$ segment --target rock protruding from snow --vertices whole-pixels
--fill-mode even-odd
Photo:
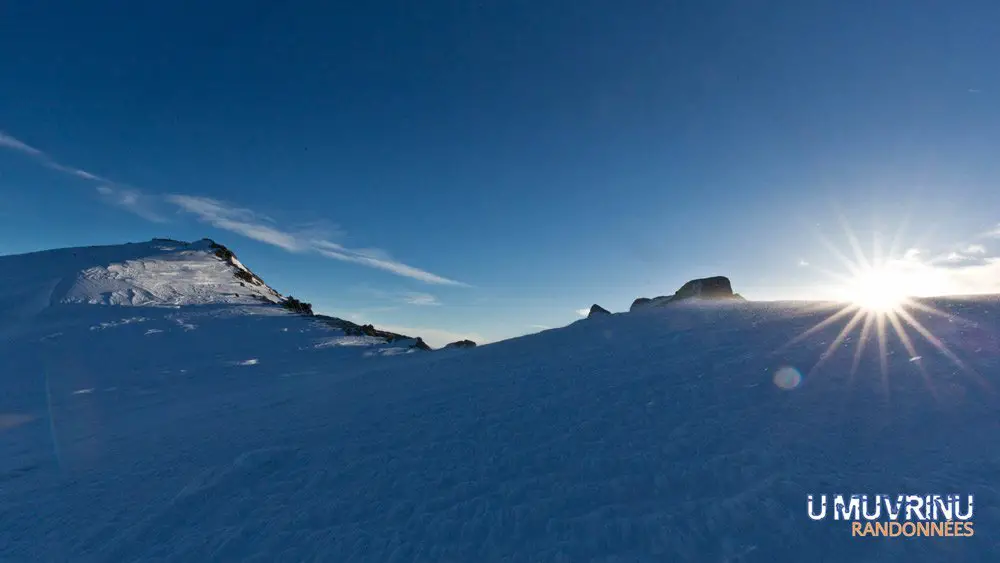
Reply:
[[[408,340],[413,341],[409,347],[427,351],[432,349],[419,337],[413,337],[377,329],[374,325],[369,324],[363,325],[359,325],[350,321],[326,315],[309,313],[309,317],[327,326],[342,330],[346,336],[361,336],[381,339],[387,342],[391,342],[404,341]]]
[[[635,299],[630,307],[630,312],[643,307],[648,306],[651,300],[650,298],[640,297]]]
[[[711,277],[692,280],[684,284],[675,294],[673,300],[679,300],[692,298],[709,299],[732,299],[734,296],[730,280],[726,277],[722,276]]]
[[[630,312],[640,309],[667,305],[689,299],[720,300],[745,300],[741,295],[733,293],[730,280],[724,276],[713,276],[688,281],[672,295],[655,297],[651,299],[643,297],[637,298],[630,307]]]
[[[192,244],[199,245],[207,245],[217,257],[231,265],[234,270],[234,276],[241,281],[241,286],[248,284],[268,289],[272,293],[280,298],[280,294],[271,288],[258,276],[250,270],[238,260],[235,254],[227,247],[218,243],[211,239],[206,238]]]
[[[663,306],[673,300],[674,296],[659,296],[651,299],[643,297],[637,298],[630,307],[630,312],[643,308]]]
[[[591,318],[596,316],[611,315],[610,311],[607,310],[597,304],[593,304],[588,313],[587,318]]]
[[[444,349],[456,349],[473,348],[478,345],[473,341],[465,339],[447,344]]]

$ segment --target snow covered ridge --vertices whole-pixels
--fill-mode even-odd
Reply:
[[[338,318],[313,314],[311,306],[291,296],[283,296],[240,261],[232,250],[208,238],[193,242],[157,238],[141,243],[60,249],[0,257],[0,325],[24,323],[52,307],[77,304],[136,307],[175,307],[218,305],[278,305],[350,336],[369,336],[372,342],[401,344],[407,340],[413,349],[430,350],[420,338],[381,331],[370,325],[359,325]]]
[[[155,305],[173,306],[222,303],[280,302],[282,296],[238,262],[232,253],[208,239],[190,243],[165,239],[154,239],[148,242],[109,246],[71,248],[0,257],[0,295],[28,297],[37,308],[63,303],[79,303],[128,306]]]
[[[154,239],[150,244],[154,252],[147,256],[119,261],[83,270],[59,302],[116,305],[184,305],[262,301],[278,304],[283,297],[244,266],[229,249],[208,239],[191,243]]]

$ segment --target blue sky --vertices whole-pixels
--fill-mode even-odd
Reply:
[[[17,2],[0,9],[0,254],[153,238],[218,239],[279,290],[312,302],[324,312],[445,338],[465,336],[488,341],[568,323],[593,302],[624,311],[635,297],[669,294],[690,278],[723,273],[750,299],[823,298],[830,290],[829,270],[845,270],[822,239],[849,253],[841,216],[868,248],[877,231],[887,242],[899,233],[895,261],[928,280],[924,292],[1000,292],[1000,238],[994,237],[1000,217],[1000,73],[994,59],[1000,50],[1000,4],[991,1],[773,2],[554,1],[430,2],[415,3],[272,2],[146,3]]]

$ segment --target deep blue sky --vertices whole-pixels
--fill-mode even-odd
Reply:
[[[636,296],[668,294],[689,278],[725,273],[744,296],[760,299],[819,297],[827,280],[818,269],[840,267],[817,238],[820,233],[845,248],[837,209],[866,242],[874,229],[891,234],[908,217],[905,246],[920,244],[931,253],[962,250],[1000,222],[1000,65],[1000,3],[903,0],[871,2],[656,1],[196,2],[89,2],[41,0],[0,5],[0,163],[0,253],[166,237],[223,241],[276,288],[313,302],[323,311],[397,327],[433,329],[494,339],[567,323],[592,302],[623,311]],[[350,248],[333,259],[316,252],[315,239]],[[262,237],[285,248],[243,236],[261,225],[271,230]],[[972,252],[982,266],[995,248]]]

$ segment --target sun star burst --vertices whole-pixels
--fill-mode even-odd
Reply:
[[[833,310],[827,317],[796,336],[777,351],[780,352],[834,325],[843,323],[842,328],[821,354],[806,376],[811,375],[832,357],[848,341],[854,341],[855,347],[849,376],[852,381],[860,365],[863,353],[870,340],[874,339],[877,347],[883,389],[888,393],[888,357],[890,330],[909,354],[909,363],[918,369],[928,389],[934,394],[934,382],[925,369],[912,337],[916,335],[924,339],[961,370],[977,375],[919,320],[918,316],[939,316],[953,321],[962,320],[956,315],[941,311],[917,299],[921,281],[895,265],[899,261],[893,259],[897,242],[884,257],[877,239],[871,257],[866,256],[849,226],[842,220],[843,225],[854,254],[854,260],[848,258],[824,238],[822,242],[847,270],[846,274],[824,271],[827,275],[839,281],[841,298],[840,302],[820,305],[813,310]]]

